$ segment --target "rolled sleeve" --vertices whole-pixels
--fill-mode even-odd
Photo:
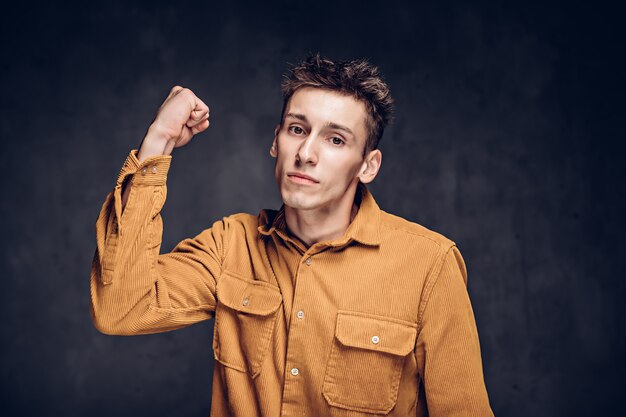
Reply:
[[[114,191],[114,204],[115,216],[113,228],[121,233],[122,226],[121,223],[123,209],[122,204],[122,193],[125,182],[132,179],[132,186],[165,186],[172,157],[169,155],[156,156],[148,158],[141,163],[138,161],[138,149],[133,149],[129,153],[118,175]],[[127,204],[129,206],[130,200]]]

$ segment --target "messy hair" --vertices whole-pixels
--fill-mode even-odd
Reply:
[[[322,57],[319,53],[310,55],[302,62],[292,66],[285,76],[281,85],[284,100],[281,115],[281,126],[284,119],[284,114],[288,101],[298,88],[310,87],[330,90],[353,97],[364,104],[367,112],[366,127],[368,135],[364,149],[363,156],[368,152],[377,148],[385,128],[392,119],[393,102],[389,88],[379,74],[378,68],[372,65],[364,59],[360,59],[348,61],[335,61]]]

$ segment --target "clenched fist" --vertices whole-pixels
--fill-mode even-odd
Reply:
[[[194,135],[207,129],[209,125],[209,107],[193,93],[190,89],[179,86],[174,86],[161,106],[143,141],[137,157],[141,163],[150,156],[170,155],[174,148],[186,145]]]

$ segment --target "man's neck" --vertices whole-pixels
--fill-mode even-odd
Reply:
[[[343,236],[356,215],[359,208],[353,194],[352,198],[348,197],[340,204],[331,208],[326,207],[314,210],[299,210],[285,205],[285,219],[289,233],[293,235],[301,241],[307,248],[318,242],[336,239]]]

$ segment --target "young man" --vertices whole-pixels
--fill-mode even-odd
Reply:
[[[222,218],[196,236],[182,241],[168,254],[159,254],[163,226],[160,211],[166,199],[166,178],[173,149],[187,144],[194,135],[208,128],[209,108],[189,90],[176,85],[165,100],[138,151],[132,149],[123,166],[114,189],[107,197],[97,221],[97,248],[92,265],[91,286],[92,318],[97,329],[106,334],[128,335],[165,332],[215,317],[213,348],[215,360],[211,416],[220,416],[486,416],[492,416],[483,377],[478,334],[466,287],[467,275],[464,261],[454,242],[433,231],[380,210],[366,186],[377,176],[383,156],[377,146],[390,115],[392,99],[376,68],[364,61],[332,62],[317,55],[294,67],[283,84],[284,106],[269,153],[276,159],[275,176],[284,203],[279,210],[262,210],[258,216],[241,213]]]

